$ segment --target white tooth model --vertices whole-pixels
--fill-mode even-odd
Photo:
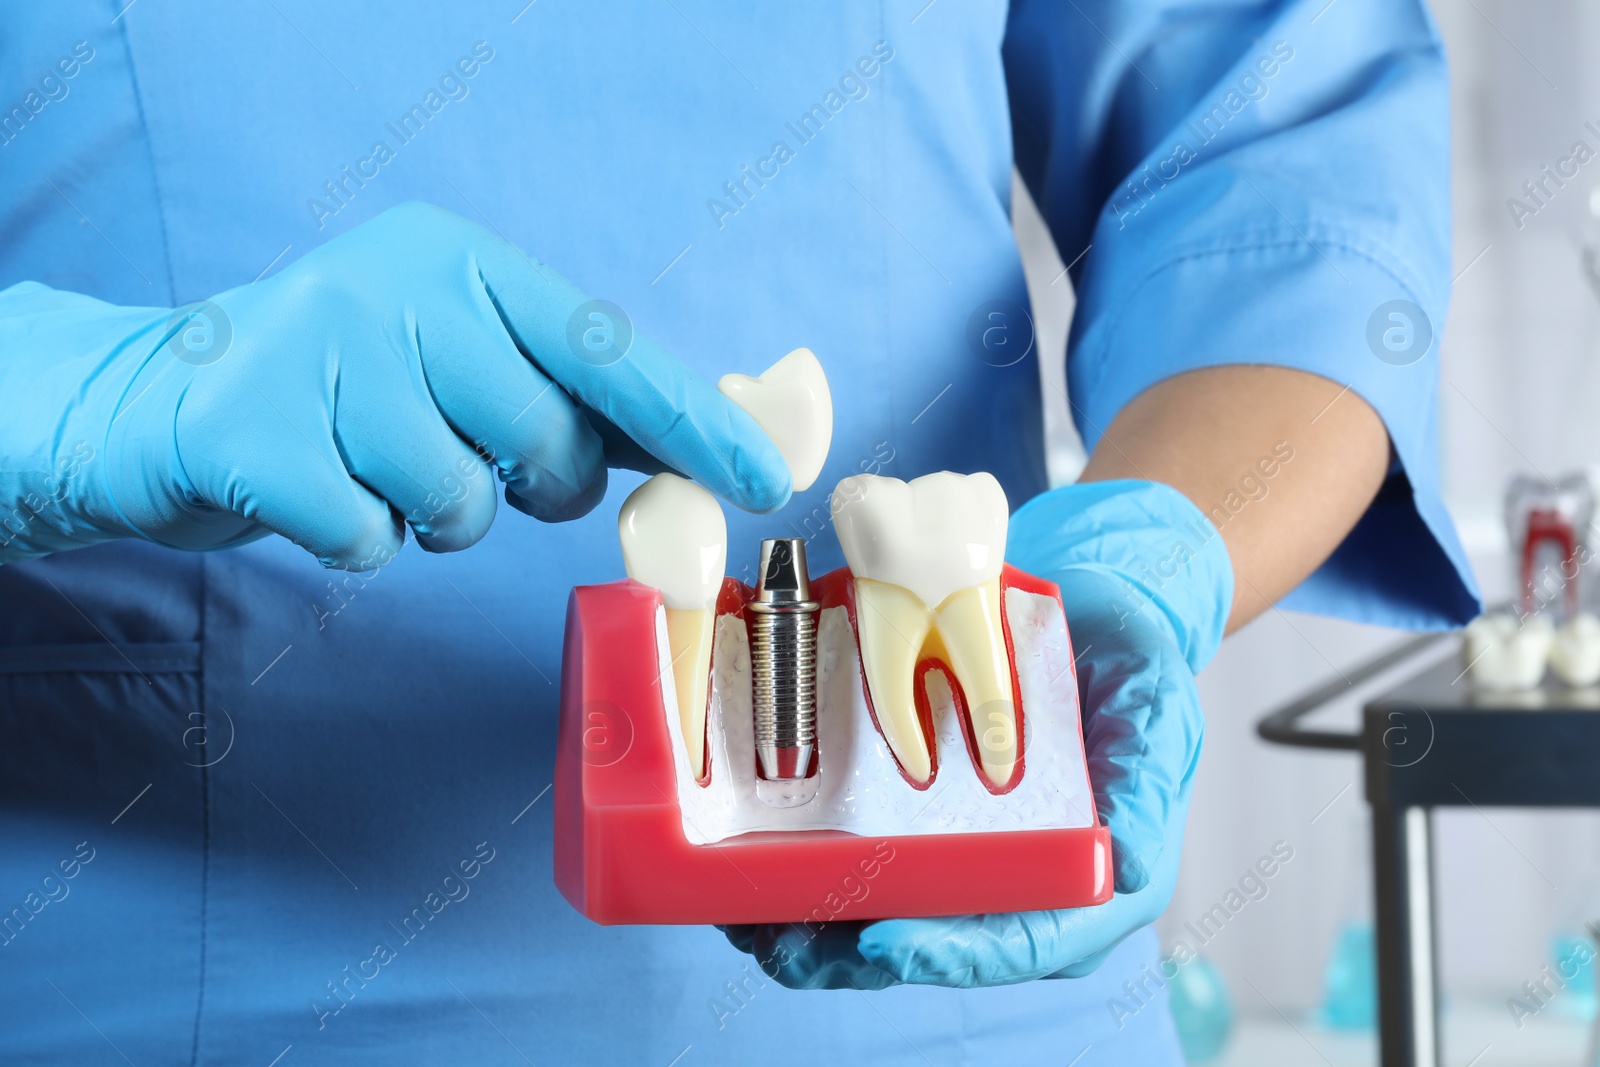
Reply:
[[[705,775],[705,722],[717,600],[725,574],[727,537],[725,517],[716,498],[703,488],[674,474],[664,473],[652,477],[626,499],[619,515],[619,534],[628,577],[663,592],[669,663],[686,756],[696,779]],[[801,491],[813,484],[824,463],[831,444],[832,424],[831,394],[821,365],[809,348],[790,352],[757,378],[729,373],[719,383],[719,390],[749,413],[773,440],[790,469],[794,490]]]
[[[916,666],[927,655],[949,666],[963,691],[985,776],[998,789],[1010,782],[1017,760],[1017,721],[1010,666],[1001,619],[1000,584],[1009,512],[1005,494],[993,475],[942,472],[907,481],[865,474],[842,480],[832,497],[832,514],[855,584],[856,622],[866,683],[879,726],[905,773],[915,783],[926,783],[934,770],[915,702]]]
[[[725,517],[716,498],[703,488],[677,475],[661,472],[645,482],[626,499],[619,514],[618,525],[625,567],[630,578],[659,590],[663,596],[667,645],[670,659],[661,676],[664,684],[671,675],[683,742],[694,778],[705,774],[705,728],[709,677],[717,603],[725,572],[727,537]]]
[[[712,843],[759,830],[840,830],[860,835],[920,834],[1094,826],[1094,807],[1080,732],[1071,645],[1057,598],[1023,588],[1001,589],[1009,505],[992,475],[941,473],[907,481],[866,475],[845,479],[832,494],[832,513],[854,585],[854,630],[838,584],[821,611],[817,639],[819,775],[795,783],[759,779],[753,734],[751,667],[746,623],[736,615],[715,615],[726,558],[726,526],[719,503],[706,491],[672,474],[657,475],[629,496],[618,519],[628,576],[662,591],[664,606],[657,627],[663,693],[685,835],[692,843]],[[813,353],[800,348],[757,378],[728,374],[718,386],[771,436],[790,467],[796,492],[813,485],[831,443],[832,409],[827,382]],[[1020,777],[1019,698],[1028,713],[1028,774]],[[939,784],[933,796],[923,794],[937,770]],[[920,696],[929,723],[926,732],[917,707]]]
[[[1094,827],[1095,809],[1082,741],[1072,647],[1060,603],[1043,582],[1003,586],[1003,553],[1008,516],[1004,493],[990,475],[939,474],[909,482],[873,477],[849,478],[834,491],[834,508],[851,571],[813,578],[813,592],[822,602],[816,643],[818,775],[798,781],[766,781],[758,775],[752,706],[753,682],[747,623],[733,612],[716,618],[707,713],[699,692],[663,696],[683,832],[691,844],[712,844],[759,831],[841,831],[860,836],[930,835]],[[659,673],[677,676],[679,694],[702,670],[683,673],[684,662],[707,646],[699,628],[693,653],[683,652],[671,605],[714,603],[709,573],[657,616]],[[660,588],[695,565],[697,544],[721,546],[710,534],[645,555],[641,545],[625,548],[631,576]],[[691,512],[680,480],[636,501],[623,538],[684,522]],[[852,626],[843,579],[853,583],[856,626]]]
[[[1554,637],[1554,629],[1549,619],[1541,615],[1533,615],[1521,620],[1510,614],[1498,613],[1481,616],[1469,624],[1464,631],[1463,654],[1473,684],[1481,689],[1504,692],[1536,688],[1542,679]]]
[[[1600,682],[1600,620],[1593,614],[1585,612],[1575,615],[1556,630],[1549,652],[1550,666],[1563,683],[1572,688],[1586,688]]]
[[[808,490],[820,473],[830,449],[833,421],[830,389],[819,361],[808,348],[794,350],[756,378],[734,373],[723,376],[717,389],[750,414],[774,442],[791,470],[794,492]]]

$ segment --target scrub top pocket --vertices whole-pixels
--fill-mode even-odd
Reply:
[[[0,1056],[7,1063],[88,1063],[102,1060],[108,1039],[134,1062],[188,1062],[193,1047],[204,963],[204,909],[208,828],[207,767],[226,741],[203,713],[199,642],[99,643],[0,645],[0,960],[0,1000],[8,1005]]]

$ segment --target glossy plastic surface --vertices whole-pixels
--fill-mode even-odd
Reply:
[[[870,837],[835,831],[755,832],[710,845],[691,845],[684,837],[668,726],[659,686],[656,617],[662,601],[655,589],[630,581],[575,588],[568,603],[555,786],[555,879],[562,894],[582,913],[601,924],[676,924],[827,921],[1055,909],[1104,903],[1113,894],[1109,832],[1105,827]],[[1007,567],[1003,584],[1060,600],[1054,586]],[[842,597],[849,586],[849,572],[841,569],[816,580],[817,596]],[[720,614],[738,613],[750,590],[729,579],[719,603]]]

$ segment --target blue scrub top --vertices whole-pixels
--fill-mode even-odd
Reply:
[[[826,505],[835,481],[854,472],[994,471],[1015,505],[1044,490],[1037,352],[1013,362],[972,339],[990,305],[1028,303],[1008,215],[1014,161],[1042,207],[1080,294],[1069,369],[1075,418],[1091,446],[1122,404],[1158,379],[1198,366],[1251,361],[1307,368],[1350,386],[1384,416],[1398,457],[1387,487],[1345,545],[1292,599],[1298,606],[1403,626],[1443,626],[1469,617],[1476,599],[1436,491],[1433,424],[1437,342],[1418,359],[1375,356],[1368,321],[1387,301],[1408,301],[1441,324],[1449,285],[1446,82],[1435,30],[1418,4],[1388,0],[1301,3],[841,1],[734,13],[706,0],[583,3],[193,4],[86,0],[16,8],[0,41],[0,287],[29,279],[124,304],[172,306],[252,281],[402,200],[426,199],[482,223],[550,262],[705,375],[757,371],[802,344],[824,361],[837,403],[834,448],[820,481],[774,517],[729,514],[730,574],[749,573],[761,536],[807,536],[817,571],[842,563]],[[506,511],[477,548],[445,557],[410,549],[374,576],[331,573],[277,538],[206,556],[123,542],[0,569],[0,1058],[7,1063],[744,1063],[1177,1062],[1173,1032],[1149,972],[1155,935],[1137,934],[1092,978],[980,991],[788,992],[706,928],[599,928],[574,913],[552,886],[550,798],[563,609],[568,587],[622,575],[613,516],[637,477],[621,474],[593,515],[555,527]],[[1129,980],[1156,1000],[1130,1016]]]

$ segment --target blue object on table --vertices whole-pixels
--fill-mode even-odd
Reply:
[[[1375,1028],[1377,1000],[1374,926],[1369,921],[1352,921],[1344,924],[1337,933],[1332,951],[1324,973],[1324,999],[1320,1013],[1320,1020],[1330,1028],[1349,1031],[1368,1030]]]
[[[1553,1007],[1561,1014],[1570,1018],[1585,1020],[1595,1019],[1600,1010],[1600,993],[1597,993],[1595,960],[1596,952],[1594,940],[1584,932],[1572,931],[1553,936],[1550,949],[1551,968],[1564,984],[1559,996],[1554,998]]]
[[[1168,988],[1169,1006],[1185,1057],[1190,1063],[1202,1063],[1214,1059],[1226,1046],[1234,1021],[1234,1009],[1221,973],[1207,958],[1199,955],[1179,967]]]

